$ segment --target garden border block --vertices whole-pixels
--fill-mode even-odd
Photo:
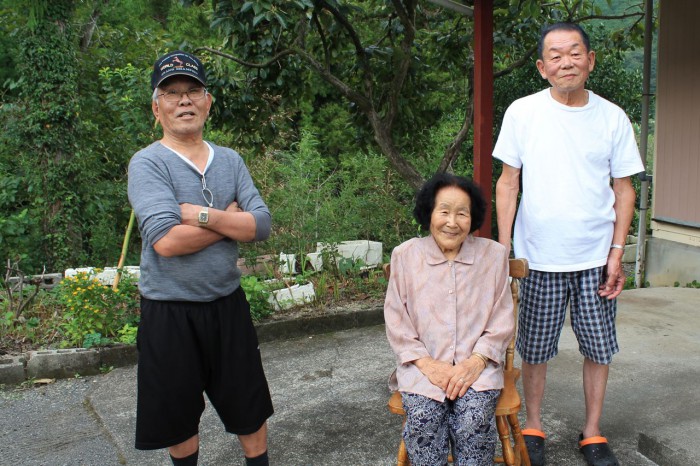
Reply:
[[[74,348],[72,349],[46,350],[32,351],[28,352],[29,357],[27,364],[27,376],[30,378],[69,378],[78,375],[94,375],[99,374],[99,354],[95,349]]]
[[[0,384],[18,384],[23,382],[26,378],[25,370],[26,356],[0,356]]]

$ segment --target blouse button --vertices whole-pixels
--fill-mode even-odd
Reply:
[[[453,294],[454,290],[449,290],[448,294],[449,292],[449,294]]]

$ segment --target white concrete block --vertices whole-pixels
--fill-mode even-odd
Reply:
[[[317,252],[320,253],[324,251],[337,251],[336,257],[346,258],[355,261],[362,260],[366,267],[373,268],[382,263],[383,258],[382,243],[373,241],[363,240],[354,240],[350,241],[343,241],[337,244],[325,243],[317,243]]]
[[[83,267],[81,268],[70,268],[65,270],[64,275],[66,278],[75,276],[79,273],[85,273],[90,274],[94,272],[94,267]]]
[[[296,269],[296,254],[286,254],[282,252],[279,257],[279,269],[280,273],[287,275],[294,274]]]
[[[306,256],[308,261],[311,265],[314,270],[317,271],[321,271],[323,267],[323,262],[322,253],[318,252],[314,252],[312,253],[308,253]]]
[[[308,283],[303,285],[295,285],[277,290],[271,292],[271,296],[267,299],[276,310],[288,309],[297,305],[301,305],[311,302],[315,299],[315,291],[312,283]]]

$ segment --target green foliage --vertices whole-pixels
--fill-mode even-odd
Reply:
[[[42,193],[31,200],[31,207],[42,220],[42,247],[45,259],[49,266],[66,264],[81,253],[80,234],[75,227],[78,223],[78,199],[73,188],[79,166],[72,163],[77,150],[76,133],[79,129],[78,78],[74,41],[74,30],[71,23],[74,1],[65,0],[52,2],[31,2],[36,6],[34,20],[21,41],[19,68],[20,74],[24,81],[33,85],[23,87],[20,93],[22,104],[15,109],[22,114],[22,124],[15,127],[15,132],[8,138],[12,147],[21,153],[32,153],[32,158],[18,158],[20,173],[27,181],[29,191]]]
[[[25,3],[0,0],[0,55],[5,65],[0,74],[0,260],[20,258],[28,273],[60,270],[65,266],[110,265],[116,261],[130,210],[126,194],[126,168],[132,154],[161,136],[153,125],[149,80],[153,60],[167,50],[209,47],[237,56],[239,62],[199,50],[209,74],[209,87],[215,99],[205,137],[241,151],[273,215],[273,236],[266,243],[242,245],[244,257],[283,252],[303,254],[316,249],[315,243],[359,239],[381,240],[386,251],[416,233],[410,215],[414,192],[378,142],[377,121],[385,122],[394,99],[398,115],[387,128],[390,146],[424,178],[433,173],[462,125],[471,98],[473,55],[473,21],[430,2],[416,2],[414,34],[407,45],[402,43],[409,31],[401,22],[394,3],[381,1],[315,2],[308,0],[233,1],[229,2],[126,0],[115,2],[34,1],[31,25]],[[610,12],[601,1],[553,2],[546,4],[538,0],[505,0],[496,2],[494,40],[497,72],[511,71],[496,79],[496,123],[512,100],[545,87],[534,67],[535,56],[519,63],[536,42],[542,23],[599,14],[636,13],[636,2],[612,2]],[[593,18],[582,23],[591,33],[598,59],[589,87],[623,107],[634,119],[638,111],[638,71],[625,71],[621,58],[627,49],[638,46],[637,16],[614,24]],[[19,340],[35,329],[36,337],[53,322],[51,312],[40,313],[53,294],[43,294],[24,320],[3,324],[9,338]],[[366,97],[374,110],[373,122],[348,92],[342,92],[299,54],[283,54],[303,46],[306,52],[350,90]],[[355,286],[348,276],[332,273],[317,276],[328,296],[341,297],[341,286]],[[469,133],[452,168],[458,174],[472,174],[471,140]],[[137,232],[127,255],[127,263],[137,263],[140,249]],[[395,79],[404,64],[408,70],[399,87]],[[240,62],[263,63],[275,57],[267,66],[246,66]],[[105,339],[116,336],[95,328]],[[97,26],[91,34],[88,28],[94,18]]]
[[[66,277],[57,288],[57,302],[63,309],[63,321],[61,325],[64,336],[65,346],[81,346],[99,344],[103,344],[110,339],[116,338],[125,324],[133,324],[138,322],[138,292],[133,279],[127,275],[122,276],[119,287],[116,291],[110,286],[102,285],[93,273],[80,272],[73,277]]]
[[[118,340],[120,343],[129,344],[135,344],[137,340],[138,326],[126,323],[124,325],[118,332],[119,335]]]
[[[336,242],[349,239],[363,239],[379,241],[392,246],[399,243],[406,235],[407,223],[410,219],[410,207],[412,192],[387,165],[386,160],[374,154],[345,154],[339,164],[334,164],[322,157],[315,137],[308,133],[304,133],[300,142],[292,150],[276,154],[275,158],[252,161],[251,172],[269,206],[274,220],[272,237],[265,244],[245,246],[254,250],[257,254],[287,252],[302,256],[316,249],[316,242]]]
[[[261,280],[257,277],[252,275],[241,276],[241,286],[245,292],[247,301],[249,302],[251,315],[254,321],[258,321],[272,314],[273,310],[272,305],[268,302],[268,298],[270,295],[269,287]]]
[[[94,347],[103,346],[110,343],[110,339],[102,336],[102,334],[98,332],[93,333],[89,333],[85,335],[83,340],[82,347],[85,348],[89,348]]]

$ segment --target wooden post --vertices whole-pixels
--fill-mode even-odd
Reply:
[[[474,7],[474,58],[475,62],[474,71],[474,180],[482,189],[487,205],[487,210],[484,222],[478,232],[481,237],[491,238],[492,198],[492,176],[493,172],[492,163],[493,133],[493,0],[475,0]]]
[[[135,214],[132,208],[130,217],[126,231],[120,256],[117,267],[117,271],[113,283],[113,290],[116,291],[120,280],[125,259],[125,256],[127,252],[130,239],[131,232],[135,221]]]

